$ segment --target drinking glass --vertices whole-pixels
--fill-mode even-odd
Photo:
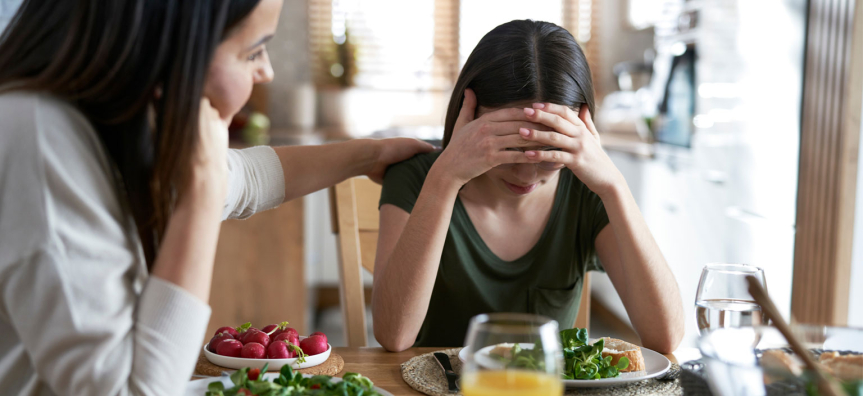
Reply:
[[[466,353],[460,386],[464,396],[518,395],[525,396],[559,396],[563,394],[562,371],[562,353],[557,322],[542,316],[527,314],[505,313],[475,315],[470,322],[465,344]],[[508,357],[506,352],[511,347]]]
[[[700,335],[704,335],[717,328],[733,328],[748,327],[766,324],[766,317],[762,312],[761,306],[754,301],[748,290],[747,276],[755,276],[766,290],[765,272],[759,267],[743,264],[708,264],[703,269],[696,293],[696,319]]]

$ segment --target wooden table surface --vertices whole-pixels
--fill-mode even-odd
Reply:
[[[382,348],[357,348],[337,347],[333,350],[344,358],[345,364],[344,371],[337,376],[341,376],[346,372],[354,372],[359,373],[371,379],[375,385],[397,396],[413,395],[423,395],[413,389],[401,378],[400,365],[415,356],[444,349],[439,347],[429,348],[411,348],[405,351],[392,353],[386,351]],[[666,357],[673,362],[677,363],[678,361],[674,354],[667,354]]]

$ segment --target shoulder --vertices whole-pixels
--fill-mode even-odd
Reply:
[[[2,194],[0,213],[11,214],[0,218],[0,235],[4,236],[0,242],[0,262],[10,259],[6,254],[41,247],[60,229],[74,230],[69,221],[79,226],[112,217],[117,218],[120,214],[110,163],[93,128],[84,115],[73,106],[48,94],[28,92],[5,92],[0,95],[0,164],[0,190]]]
[[[433,152],[427,153],[419,154],[409,159],[392,165],[387,169],[387,177],[390,173],[399,174],[407,174],[424,179],[427,174],[434,163],[439,156],[441,152]]]
[[[32,157],[48,147],[62,148],[72,154],[82,145],[76,142],[85,143],[88,151],[94,149],[93,144],[97,142],[92,126],[83,114],[72,105],[49,94],[23,91],[0,92],[0,138],[2,150],[0,154],[5,157],[13,155]]]
[[[440,154],[439,152],[434,152],[417,155],[409,159],[393,165],[389,167],[385,175],[383,183],[379,207],[385,204],[392,204],[403,209],[410,214],[414,204],[419,195],[427,175],[430,169]]]

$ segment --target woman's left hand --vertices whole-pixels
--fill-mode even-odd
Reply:
[[[524,109],[525,113],[532,122],[547,126],[550,130],[540,130],[521,128],[519,132],[526,140],[534,141],[545,146],[552,146],[562,149],[558,151],[525,151],[527,157],[538,158],[542,161],[564,164],[591,190],[602,198],[621,185],[625,185],[624,178],[601,147],[599,134],[593,122],[587,105],[583,105],[578,113],[566,106],[548,103],[535,103],[533,107]]]
[[[436,148],[433,145],[413,138],[390,138],[372,141],[375,155],[373,164],[366,175],[373,181],[381,185],[385,173],[388,166],[408,159],[417,154],[431,152]]]

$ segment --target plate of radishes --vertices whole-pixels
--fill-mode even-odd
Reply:
[[[266,363],[274,372],[284,365],[289,365],[294,369],[302,369],[311,367],[321,364],[327,360],[331,352],[332,347],[328,344],[326,335],[320,332],[313,333],[307,337],[300,337],[295,329],[288,327],[288,322],[282,322],[259,329],[252,327],[250,322],[236,327],[222,327],[218,329],[212,338],[203,348],[206,358],[213,364],[227,368],[240,369],[247,367],[262,369]]]

